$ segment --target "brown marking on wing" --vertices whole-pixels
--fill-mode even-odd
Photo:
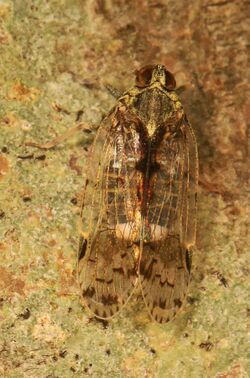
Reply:
[[[140,266],[141,282],[141,286],[144,300],[147,308],[152,318],[158,322],[163,323],[172,319],[184,303],[187,292],[190,275],[186,265],[186,252],[179,244],[178,240],[175,238],[167,238],[164,243],[158,242],[158,248],[153,250],[149,245],[144,245],[142,258]]]
[[[114,238],[112,234],[107,231],[98,233],[94,242],[90,243],[90,249],[87,245],[87,254],[79,263],[79,278],[81,290],[84,302],[94,315],[100,318],[109,318],[116,314],[127,302],[131,295],[136,284],[137,276],[136,263],[133,257],[133,252],[132,247],[118,241]]]

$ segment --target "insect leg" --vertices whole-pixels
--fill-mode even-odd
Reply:
[[[36,147],[36,148],[48,150],[53,148],[67,139],[72,136],[78,131],[86,129],[86,130],[90,130],[90,128],[88,125],[84,124],[80,124],[68,130],[63,134],[57,137],[51,141],[44,144],[41,144],[33,142],[27,142],[26,141],[25,146],[29,146]]]

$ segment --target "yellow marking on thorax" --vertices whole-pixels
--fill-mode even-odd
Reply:
[[[153,120],[149,120],[149,123],[148,121],[146,128],[147,126],[147,129],[149,137],[150,137],[155,133],[157,126],[155,121]]]

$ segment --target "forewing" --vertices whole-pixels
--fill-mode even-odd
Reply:
[[[133,151],[125,136],[121,132],[120,128],[114,129],[106,123],[99,131],[93,146],[89,162],[88,179],[86,186],[82,214],[82,237],[80,243],[78,273],[81,291],[84,302],[94,315],[100,318],[109,318],[118,312],[129,299],[132,294],[138,278],[137,269],[137,263],[134,251],[134,247],[130,240],[129,236],[132,231],[132,227],[126,227],[133,215],[129,213],[128,207],[134,195],[133,186],[129,181],[133,175],[128,165],[128,158],[126,151],[131,155]]]
[[[83,243],[82,248],[88,248],[88,242],[90,246],[85,255],[79,262],[79,278],[82,296],[85,304],[95,316],[104,319],[109,318],[116,314],[128,301],[133,291],[137,276],[135,266],[135,261],[133,257],[133,249],[131,245],[126,244],[113,237],[113,234],[106,231],[97,233],[94,240],[87,239]]]
[[[196,195],[198,168],[197,149],[195,138],[192,130],[186,119],[183,118],[179,134],[174,138],[165,139],[159,148],[158,155],[160,167],[154,178],[152,190],[153,195],[149,205],[147,222],[151,229],[151,242],[144,243],[140,269],[140,281],[144,300],[152,318],[159,322],[165,322],[174,317],[177,311],[182,305],[185,299],[190,278],[191,260],[190,248],[195,243],[196,219]]]
[[[188,249],[192,248],[195,244],[196,239],[197,207],[197,199],[198,177],[198,153],[196,139],[193,130],[186,117],[184,117],[182,126],[182,140],[181,144],[183,149],[184,164],[183,168],[182,189],[181,218],[182,221],[180,231],[181,229],[181,244]]]

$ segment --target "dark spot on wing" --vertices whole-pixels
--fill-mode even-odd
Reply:
[[[83,297],[93,297],[95,293],[95,288],[93,287],[88,287],[85,291],[84,289],[82,293]]]
[[[192,265],[191,255],[187,249],[186,252],[186,257],[185,255],[186,259],[186,266],[189,273],[191,272],[191,263]]]
[[[116,273],[120,273],[118,274],[124,275],[124,271],[123,268],[119,267],[120,268],[113,268],[113,272]]]
[[[145,263],[142,263],[141,266],[141,272],[144,276],[145,278],[149,280],[151,278],[153,270],[153,268],[155,264],[158,260],[153,258],[150,263],[148,267],[147,268],[146,270],[145,267]]]
[[[105,279],[101,278],[96,278],[95,280],[98,282],[104,283],[105,281]]]
[[[179,307],[179,309],[182,305],[182,301],[181,300],[176,298],[175,300],[174,298],[174,302],[175,306]]]
[[[80,240],[79,254],[78,259],[79,261],[85,256],[87,244],[87,240],[81,237]]]
[[[115,304],[119,301],[118,300],[117,296],[113,296],[110,294],[106,294],[108,295],[102,295],[102,303],[105,305],[110,305]]]
[[[167,285],[170,287],[174,288],[175,285],[167,281]]]
[[[163,309],[167,308],[166,307],[166,300],[164,300],[160,299],[159,303],[159,307]]]
[[[174,284],[173,284],[169,282],[168,282],[167,278],[165,281],[160,281],[161,288],[162,287],[166,284],[170,287],[174,288]]]

